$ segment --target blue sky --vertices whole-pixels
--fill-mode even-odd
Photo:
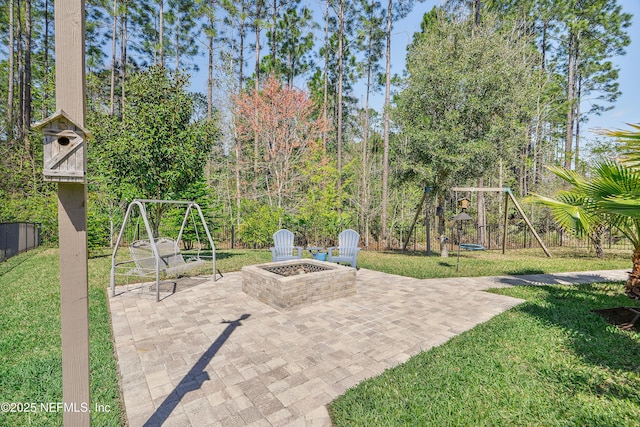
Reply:
[[[640,48],[640,2],[636,0],[618,0],[624,11],[633,14],[633,24],[628,30],[632,41],[626,50],[626,55],[611,59],[620,69],[619,83],[622,94],[614,105],[613,109],[604,113],[600,116],[591,116],[589,122],[582,125],[582,136],[589,141],[597,136],[590,130],[599,128],[612,129],[627,129],[626,123],[640,123],[640,112],[638,108],[640,101],[640,86],[637,81],[640,73],[640,64],[638,52]],[[416,2],[413,12],[403,20],[396,22],[392,38],[392,74],[402,74],[405,63],[406,45],[411,42],[413,34],[420,30],[420,23],[424,14],[429,11],[436,5],[440,5],[442,0],[428,0],[421,2]],[[206,92],[206,60],[203,56],[200,63],[200,72],[192,72],[193,76],[191,89],[195,91]],[[383,103],[383,93],[377,93],[371,100],[373,108],[380,110]],[[322,20],[322,10],[314,11],[317,20]],[[247,58],[249,69],[252,63],[252,58]],[[583,112],[589,109],[588,105],[584,105]],[[355,93],[354,96],[365,96]],[[356,91],[362,86],[356,86]]]
[[[596,128],[600,127],[609,129],[616,128],[628,129],[627,123],[640,123],[640,112],[638,108],[640,99],[640,86],[638,83],[638,75],[640,72],[640,3],[636,0],[619,0],[619,4],[622,6],[624,11],[633,14],[633,25],[628,29],[631,39],[631,44],[627,48],[627,54],[613,59],[613,61],[620,69],[620,74],[619,81],[622,94],[616,103],[615,108],[599,117],[593,117],[587,125],[587,128]]]

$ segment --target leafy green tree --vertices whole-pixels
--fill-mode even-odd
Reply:
[[[551,73],[562,76],[563,84],[564,138],[564,167],[569,168],[578,161],[580,136],[580,123],[585,122],[589,115],[598,114],[609,108],[620,94],[617,81],[618,71],[609,60],[614,56],[623,54],[630,41],[627,29],[631,24],[631,15],[624,12],[616,0],[482,0],[488,9],[497,13],[505,19],[514,21],[536,36],[542,57],[542,66]],[[590,105],[587,111],[581,110],[583,105]]]
[[[626,131],[622,130],[616,131],[603,131],[602,134],[608,136],[617,138],[621,144],[620,150],[624,157],[625,163],[632,167],[636,168],[640,168],[640,124],[630,124],[633,130]]]
[[[617,72],[607,58],[624,53],[624,49],[631,41],[625,29],[631,24],[631,15],[623,12],[615,0],[571,0],[566,3],[567,8],[560,11],[560,20],[567,26],[563,45],[566,54],[567,74],[567,113],[564,167],[569,168],[576,156],[573,148],[576,126],[580,119],[579,111],[581,96],[592,91],[600,91],[602,100],[614,101],[618,95],[617,76]]]
[[[301,235],[308,244],[324,246],[330,246],[327,238],[338,235],[340,228],[347,220],[347,216],[345,212],[340,211],[341,203],[337,189],[338,172],[335,163],[322,156],[321,150],[317,150],[306,159],[303,170],[305,190],[299,204],[298,215],[295,216],[299,230],[296,234]]]
[[[525,35],[515,29],[507,31],[498,29],[495,18],[486,15],[480,25],[472,27],[470,22],[442,14],[412,45],[407,57],[407,77],[404,88],[396,98],[397,109],[393,112],[394,118],[408,142],[410,154],[405,162],[403,173],[407,179],[414,179],[432,186],[438,198],[453,182],[460,183],[482,177],[495,177],[496,167],[501,160],[508,166],[514,165],[527,129],[537,76],[535,69],[538,59]]]
[[[312,56],[312,50],[314,46],[314,37],[313,30],[316,26],[313,22],[313,17],[311,9],[305,6],[300,6],[300,0],[291,2],[285,10],[279,14],[271,45],[272,52],[262,58],[259,74],[274,75],[278,77],[282,77],[291,89],[294,85],[294,79],[302,75],[311,69],[313,65]]]
[[[617,187],[608,187],[606,181],[602,186],[598,194],[603,200],[599,203],[602,210],[611,214],[623,216],[632,220],[635,226],[640,229],[640,125],[632,125],[634,130],[628,131],[600,131],[604,135],[618,138],[622,144],[620,149],[622,156],[620,163],[622,168],[613,179],[622,180],[624,185]],[[640,254],[640,237],[634,244],[636,249],[634,253],[634,268]]]
[[[151,199],[170,199],[178,197],[203,175],[203,170],[212,141],[217,135],[214,122],[191,122],[194,111],[193,97],[186,92],[187,78],[180,73],[169,74],[163,67],[153,67],[129,77],[126,89],[128,101],[121,127],[112,122],[108,129],[98,130],[95,145],[97,160],[97,173],[108,175],[118,190],[133,188],[135,197]],[[161,214],[158,210],[153,219],[156,228]]]
[[[46,242],[58,242],[57,204],[57,195],[52,191],[38,195],[31,195],[29,198],[17,193],[9,194],[4,194],[0,190],[0,197],[3,201],[0,204],[0,217],[3,221],[16,222],[32,222],[40,224],[42,240]]]
[[[186,189],[181,193],[180,200],[195,201],[200,207],[210,233],[214,233],[219,225],[213,219],[219,208],[213,189],[205,184],[205,180],[200,180],[194,182]],[[183,230],[181,241],[185,249],[189,250],[196,247],[196,242],[200,243],[201,247],[209,247],[207,236],[196,209],[194,207],[191,212]],[[183,223],[186,211],[186,205],[174,205],[166,215],[168,221],[165,221],[166,231],[164,235],[176,237]]]

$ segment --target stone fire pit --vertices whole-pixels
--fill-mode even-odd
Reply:
[[[311,259],[298,259],[285,261],[242,267],[243,292],[279,310],[290,310],[302,305],[311,304],[322,301],[327,301],[355,294],[356,269],[335,264]]]

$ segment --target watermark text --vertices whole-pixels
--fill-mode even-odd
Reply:
[[[0,413],[77,413],[100,412],[111,412],[111,406],[97,403],[92,406],[87,402],[82,402],[78,403],[74,402],[0,402]]]

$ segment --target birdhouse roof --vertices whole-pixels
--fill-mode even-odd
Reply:
[[[51,115],[41,121],[32,124],[32,129],[36,130],[41,131],[48,125],[62,118],[66,119],[68,121],[83,132],[85,139],[89,139],[93,137],[90,131],[89,131],[81,125],[77,123],[65,112],[61,109]]]

